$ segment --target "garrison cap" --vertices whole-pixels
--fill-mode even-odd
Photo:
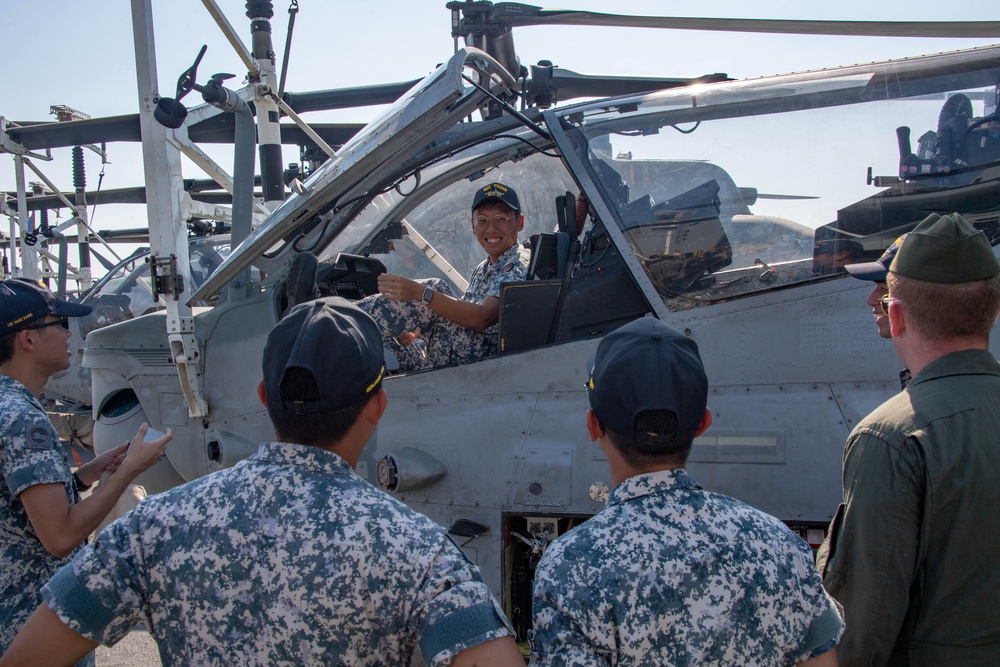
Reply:
[[[708,382],[696,342],[658,319],[644,316],[606,335],[586,367],[589,374],[587,386],[590,405],[604,427],[616,433],[650,445],[670,443],[677,435],[695,431],[700,426],[707,404]],[[671,433],[637,432],[636,421],[641,413],[654,410],[674,412],[678,427]]]
[[[297,414],[313,413],[333,410],[364,401],[377,389],[385,371],[383,344],[378,327],[371,317],[343,298],[332,297],[309,301],[295,306],[272,330],[268,337],[263,354],[263,378],[268,402]],[[289,396],[286,385],[286,371],[295,367],[311,373],[319,392],[319,398],[303,401],[301,396]]]
[[[516,192],[513,188],[497,182],[495,182],[478,189],[475,194],[472,206],[472,210],[487,203],[492,203],[498,200],[503,203],[516,212],[520,212],[520,206],[519,199]]]
[[[41,282],[25,278],[12,278],[0,282],[0,325],[2,325],[2,334],[19,330],[49,315],[55,315],[61,317],[80,317],[90,314],[92,310],[90,306],[59,299]]]
[[[886,281],[889,268],[907,234],[903,234],[894,241],[877,260],[870,262],[845,265],[845,269],[854,277],[863,280],[867,280],[875,282],[884,282]]]
[[[946,216],[932,214],[917,225],[907,236],[889,267],[890,272],[903,276],[934,283],[955,284],[988,279],[1000,273],[1000,265],[984,232],[978,230],[957,212]]]

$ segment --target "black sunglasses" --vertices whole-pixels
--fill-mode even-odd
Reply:
[[[41,329],[58,325],[68,330],[69,328],[69,319],[64,317],[57,320],[40,324],[23,327],[17,330],[19,331],[34,330]]]

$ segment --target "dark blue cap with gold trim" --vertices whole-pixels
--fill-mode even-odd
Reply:
[[[93,309],[89,306],[58,299],[45,285],[38,281],[25,278],[13,278],[0,282],[0,323],[2,323],[2,334],[19,330],[49,315],[55,315],[61,317],[78,317],[90,314]]]
[[[383,343],[379,329],[370,316],[343,298],[334,297],[313,300],[296,306],[271,330],[263,354],[263,379],[268,402],[298,414],[328,411],[361,402],[377,390],[385,372]],[[301,369],[308,372],[314,380],[318,396],[307,400],[291,394],[286,383],[289,369]]]
[[[478,189],[475,194],[472,206],[472,211],[484,204],[499,201],[503,203],[514,211],[519,213],[521,209],[518,196],[514,189],[501,183],[495,182]]]
[[[603,426],[619,434],[649,445],[668,443],[679,435],[696,431],[700,425],[707,405],[708,383],[696,341],[657,319],[644,316],[613,331],[603,338],[587,367],[589,378],[587,384],[589,403]],[[676,419],[676,430],[666,433],[652,433],[638,428],[637,423],[641,414],[650,411],[671,411]]]

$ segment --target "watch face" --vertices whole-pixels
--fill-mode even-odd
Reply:
[[[433,297],[434,291],[429,287],[425,287],[425,289],[422,296],[422,300],[427,303],[430,303]]]

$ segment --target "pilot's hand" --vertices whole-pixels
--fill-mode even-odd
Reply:
[[[378,276],[378,288],[380,293],[387,299],[398,301],[404,301],[417,300],[421,298],[424,290],[424,285],[405,277],[393,274],[383,273]]]
[[[149,427],[148,423],[144,423],[139,428],[136,434],[127,445],[127,452],[120,464],[121,468],[137,473],[144,471],[157,463],[164,453],[168,442],[172,439],[172,431],[168,428],[165,435],[158,439],[148,442],[144,440]]]

